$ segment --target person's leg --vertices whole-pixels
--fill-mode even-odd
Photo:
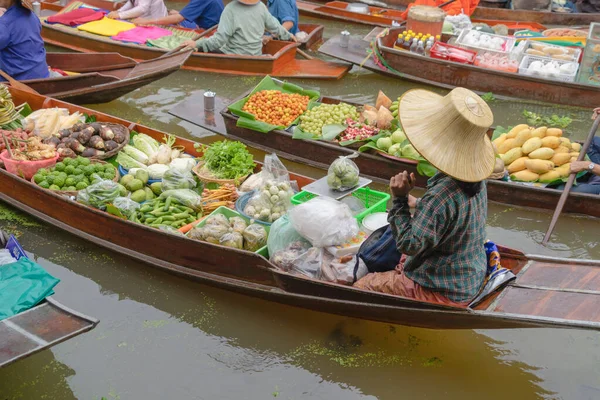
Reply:
[[[574,185],[571,190],[573,192],[579,193],[583,193],[599,195],[600,193],[600,185],[595,185],[583,183],[576,185],[575,187]]]

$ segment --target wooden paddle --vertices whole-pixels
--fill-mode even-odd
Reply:
[[[161,57],[166,57],[174,54],[177,53],[187,47],[186,45],[180,45],[174,49],[162,55]],[[193,51],[193,49],[189,49],[188,51]]]
[[[553,216],[550,225],[542,242],[543,245],[546,245],[558,221],[558,219],[561,213],[570,191],[576,178],[577,173],[571,173],[561,195]],[[579,154],[578,161],[583,161],[590,145],[600,125],[600,116],[596,117],[596,118],[588,136]]]
[[[299,48],[297,48],[297,53],[308,60],[313,60],[314,58]]]
[[[20,90],[39,95],[39,93],[27,85],[20,82],[14,79],[9,75],[6,73],[1,69],[0,70],[0,76],[1,76],[7,80],[10,84],[12,86]]]

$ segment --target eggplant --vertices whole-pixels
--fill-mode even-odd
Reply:
[[[100,129],[100,135],[102,139],[106,140],[110,140],[114,139],[115,135],[113,131],[110,127],[103,125],[102,125]]]
[[[116,142],[112,140],[111,140],[104,142],[104,146],[107,151],[111,151],[117,149],[119,146],[120,145]]]
[[[83,145],[87,144],[92,137],[93,137],[93,133],[89,130],[87,129],[81,130],[83,131],[78,132],[78,136],[75,138]]]
[[[86,125],[80,121],[78,121],[70,128],[72,132],[76,132],[80,131],[86,127]]]
[[[84,157],[88,157],[89,158],[93,157],[97,157],[105,154],[105,152],[97,149],[91,148],[85,148],[85,150],[80,154]]]
[[[95,135],[91,137],[87,143],[87,147],[92,147],[96,149],[102,150],[105,148],[105,144],[101,137],[96,135]]]
[[[78,140],[71,138],[70,139],[70,140],[66,142],[67,146],[71,149],[77,153],[81,153],[86,149]]]
[[[51,136],[43,141],[44,144],[48,144],[54,146],[55,148],[59,145],[61,144],[61,140],[57,137],[55,136]]]
[[[124,132],[120,130],[117,131],[113,133],[115,133],[114,141],[115,141],[120,144],[124,142],[126,137]]]
[[[62,158],[75,158],[78,156],[77,155],[72,149],[68,148],[58,148],[57,151]]]

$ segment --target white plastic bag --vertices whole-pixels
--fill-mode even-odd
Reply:
[[[335,258],[328,264],[323,264],[321,268],[320,275],[320,280],[346,285],[352,285],[354,282],[363,277],[368,273],[368,269],[362,259],[358,258],[358,266],[357,263],[357,255],[349,255],[339,258]]]
[[[327,197],[317,197],[295,207],[288,212],[291,223],[295,230],[315,247],[325,247],[341,245],[359,233],[359,229],[358,224],[351,211],[347,205]]]
[[[275,221],[285,214],[291,205],[291,198],[294,194],[288,181],[282,181],[278,182],[274,180],[269,180],[261,189],[257,190],[244,208],[244,213],[252,219],[258,220],[270,223]]]
[[[353,188],[359,184],[359,170],[356,164],[350,158],[355,158],[359,155],[355,153],[348,156],[341,156],[332,163],[328,169],[327,182],[329,187],[334,190],[345,191]]]
[[[285,215],[273,223],[270,228],[270,233],[267,240],[268,251],[271,256],[287,248],[291,244],[295,242],[300,242],[309,244],[294,228],[290,222],[288,215]]]
[[[269,181],[276,181],[277,183],[284,182],[288,182],[294,191],[298,191],[298,187],[296,181],[290,181],[289,173],[287,169],[279,159],[276,154],[270,154],[265,156],[263,166],[261,171],[250,176],[240,187],[240,192],[248,192],[262,188]]]

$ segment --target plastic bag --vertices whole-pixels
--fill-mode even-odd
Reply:
[[[359,155],[356,153],[348,156],[341,156],[332,163],[328,169],[327,182],[328,186],[333,190],[344,191],[351,189],[358,185],[359,181],[359,170],[356,164],[350,158],[355,158]]]
[[[185,236],[182,232],[175,228],[171,226],[167,225],[161,225],[157,228],[160,230],[177,236]]]
[[[322,266],[325,264],[330,264],[333,256],[323,249],[314,247],[311,247],[292,262],[292,267],[290,272],[306,276],[315,279],[320,279]]]
[[[274,180],[269,180],[264,186],[253,195],[244,208],[244,213],[253,219],[268,222],[274,222],[282,216],[286,214],[291,205],[291,198],[294,193],[288,181],[284,181],[278,182]]]
[[[83,204],[91,206],[100,209],[104,209],[108,203],[113,203],[120,193],[120,188],[119,184],[111,180],[103,180],[93,184],[84,189],[79,191],[77,195],[77,201]]]
[[[444,22],[452,25],[453,27],[453,32],[457,34],[464,29],[470,30],[473,26],[471,20],[469,16],[461,13],[462,14],[451,16],[446,16]]]
[[[269,249],[270,261],[276,266],[284,271],[290,271],[294,268],[294,263],[299,257],[310,249],[311,245],[304,240],[299,240],[288,243],[288,245],[275,252],[271,252]],[[268,236],[271,237],[272,233]]]
[[[162,180],[162,190],[165,191],[177,189],[191,189],[196,187],[196,181],[194,177],[190,171],[181,170],[177,168],[171,167],[164,174]]]
[[[222,237],[226,234],[230,232],[230,226],[221,224],[214,224],[208,225],[208,224],[201,227],[196,227],[192,229],[188,235],[189,238],[215,244],[219,244]]]
[[[283,250],[289,246],[292,242],[303,242],[310,247],[310,245],[294,228],[291,223],[288,215],[283,216],[271,225],[267,243],[269,254],[272,255],[279,251]]]
[[[240,217],[233,217],[229,219],[229,223],[235,232],[242,234],[247,227],[248,225],[245,220]]]
[[[221,214],[214,214],[216,215],[211,215],[207,217],[205,224],[205,226],[208,225],[220,225],[229,227],[229,221],[225,215]]]
[[[199,194],[194,191],[190,189],[180,189],[164,190],[164,182],[163,180],[163,191],[159,197],[161,199],[165,199],[169,197],[173,198],[184,206],[189,207],[197,211],[202,210],[202,198]]]
[[[225,246],[238,249],[243,249],[243,236],[238,232],[228,232],[221,237],[219,241],[219,244]]]
[[[0,249],[0,266],[13,263],[18,261],[11,255],[11,254],[10,250],[6,249]]]
[[[132,213],[136,211],[141,207],[140,204],[130,199],[130,197],[118,197],[113,201],[113,205],[124,215],[128,216]]]
[[[261,171],[250,176],[240,187],[240,192],[248,192],[259,189],[266,185],[267,182],[273,180],[277,182],[288,182],[293,191],[299,191],[298,184],[294,181],[290,181],[289,173],[287,169],[277,156],[276,154],[270,154],[265,156],[263,166]]]
[[[242,235],[244,239],[244,249],[246,250],[255,252],[266,245],[268,236],[265,228],[258,224],[252,224],[247,227],[243,231]]]
[[[289,215],[290,221],[295,230],[315,247],[325,247],[341,245],[359,233],[359,229],[358,224],[349,207],[345,204],[339,202],[327,197],[316,197],[303,204],[298,205],[289,211]]]
[[[368,269],[362,260],[359,257],[357,266],[357,255],[352,256],[348,255],[340,258],[333,258],[330,264],[323,263],[321,268],[320,275],[321,280],[344,285],[351,285],[356,281],[364,276],[368,273]]]

